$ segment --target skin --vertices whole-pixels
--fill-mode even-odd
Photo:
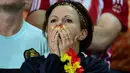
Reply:
[[[21,3],[25,1],[23,0],[24,1],[20,0],[0,0],[0,5],[9,4],[15,3],[16,5],[16,2]]]
[[[5,37],[11,36],[15,34],[20,30],[22,22],[23,17],[22,13],[23,15],[23,11],[25,2],[24,0],[0,0],[0,23],[1,21],[0,28],[0,35],[7,36]]]
[[[81,31],[80,26],[80,22],[79,17],[77,11],[73,8],[67,5],[63,6],[57,6],[52,12],[49,17],[48,25],[47,29],[48,35],[48,40],[49,48],[51,49],[51,53],[53,53],[59,55],[63,54],[68,50],[66,49],[73,48],[77,51],[75,52],[78,52],[79,46],[78,48],[79,44],[79,41],[85,39],[87,35],[86,31],[87,33],[87,30],[86,29],[82,29]],[[61,12],[59,14],[59,11],[63,11]]]
[[[32,4],[32,1],[34,0],[25,0],[25,4],[26,2],[25,6],[25,10],[29,11],[28,10],[31,8]]]
[[[27,16],[26,21],[35,26],[41,29],[42,29],[45,18],[45,15],[46,11],[44,10],[38,10],[36,11],[35,11],[28,15],[28,18]]]
[[[28,18],[27,16],[26,21],[35,26],[41,29],[42,29],[44,20],[45,20],[45,16],[46,10],[37,10],[28,15]],[[26,10],[29,10],[30,9],[32,4],[32,0],[26,0],[27,2],[26,7],[25,5]],[[82,0],[73,0],[71,1],[76,1],[82,3]]]
[[[46,10],[37,10],[33,12],[27,16],[26,21],[35,26],[41,29],[42,29],[43,25],[42,25],[44,21],[45,17]],[[31,8],[33,0],[25,0],[26,3],[25,8],[26,11],[29,11]]]
[[[100,52],[104,51],[108,49],[112,43],[116,38],[119,34],[121,32],[122,26],[118,18],[117,18],[113,15],[109,13],[104,13],[104,15],[103,13],[97,23],[98,24],[94,26],[93,38],[92,43],[90,47],[87,49],[93,52]]]

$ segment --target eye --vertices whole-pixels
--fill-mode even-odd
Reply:
[[[70,23],[74,22],[70,19],[66,19],[65,22]]]
[[[49,22],[54,23],[58,20],[54,19],[53,19]]]

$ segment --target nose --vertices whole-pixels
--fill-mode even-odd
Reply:
[[[63,24],[62,20],[60,20],[57,22],[57,26],[59,26]]]
[[[62,20],[60,20],[56,23],[59,25],[62,24]]]

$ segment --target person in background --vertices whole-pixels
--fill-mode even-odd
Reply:
[[[39,28],[42,29],[43,26],[42,25],[44,21],[43,20],[44,16],[45,18],[45,13],[48,8],[53,4],[57,2],[63,1],[61,0],[26,0],[27,3],[25,7],[25,12],[28,13],[28,14],[25,19],[26,21]]]
[[[35,27],[28,23],[24,20],[23,19],[23,13],[24,7],[26,3],[24,0],[0,0],[0,23],[1,21],[0,28],[0,59],[0,73],[18,73],[19,71],[19,69],[26,58],[33,57],[43,55],[47,56],[49,52],[49,50],[47,46],[47,42],[45,37],[44,37],[42,33],[43,33],[42,30],[41,30],[36,27]]]
[[[26,16],[25,20],[35,26],[41,29],[42,29],[43,25],[42,25],[44,21],[45,20],[41,20],[45,18],[45,13],[48,8],[53,4],[57,2],[64,1],[70,1],[68,0],[26,0],[27,3],[25,7],[25,12],[28,13],[27,17],[25,13],[25,17]],[[75,2],[80,2],[83,0],[76,0],[77,1]],[[72,1],[76,1],[74,0],[72,0]]]
[[[64,1],[62,2],[56,3],[49,8],[46,13],[45,18],[47,20],[45,20],[43,29],[46,29],[47,35],[44,35],[47,37],[48,41],[48,47],[49,47],[51,51],[48,57],[46,58],[43,56],[30,58],[26,60],[23,64],[21,68],[21,73],[109,73],[109,70],[107,65],[104,60],[99,59],[88,56],[84,53],[84,51],[81,52],[80,50],[84,50],[90,46],[92,40],[93,32],[93,25],[90,17],[85,7],[83,7],[83,5],[78,2],[68,1]]]
[[[123,42],[125,42],[129,41],[127,37],[127,41],[125,41],[126,37],[121,38],[122,40],[123,45],[118,43],[122,41],[119,38],[119,37],[125,35],[122,33],[125,33],[127,31],[128,27],[128,8],[129,10],[128,4],[128,0],[90,0],[84,0],[82,3],[87,9],[88,10],[90,15],[92,19],[94,24],[95,24],[94,29],[93,38],[91,46],[87,49],[87,54],[91,55],[91,53],[93,57],[98,57],[104,59],[111,67],[111,72],[109,73],[128,73],[130,72],[129,69],[130,69],[129,58],[130,56],[128,54],[129,50],[127,49],[129,45],[124,43]],[[117,45],[118,44],[118,46],[114,46]],[[91,5],[88,5],[89,4]],[[122,45],[124,46],[121,46]],[[93,55],[94,54],[96,55]]]
[[[107,62],[110,66],[111,70],[111,73],[116,73],[116,71],[120,73],[120,72],[123,73],[127,72],[129,73],[130,64],[128,63],[130,55],[126,54],[128,52],[122,52],[126,50],[126,49],[122,47],[116,47],[112,45],[118,44],[119,40],[120,42],[119,38],[122,34],[126,32],[128,28],[128,0],[98,0],[100,1],[94,0],[96,1],[92,0],[93,2],[98,4],[89,5],[91,6],[88,8],[90,12],[89,12],[92,18],[94,24],[97,24],[94,27],[93,39],[92,44],[87,50],[88,50],[95,53],[96,51],[96,54],[93,56],[99,57],[107,61]],[[90,51],[89,54],[91,54]],[[98,51],[100,53],[97,53]],[[115,43],[116,42],[118,43]]]

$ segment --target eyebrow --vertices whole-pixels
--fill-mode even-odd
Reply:
[[[56,15],[51,15],[50,18],[54,17],[58,18],[57,17]]]
[[[51,15],[50,18],[54,17],[57,18],[59,17],[55,15]],[[73,17],[70,15],[65,15],[64,17],[66,18],[67,17]]]
[[[66,15],[65,18],[68,17],[73,17],[70,15]]]

